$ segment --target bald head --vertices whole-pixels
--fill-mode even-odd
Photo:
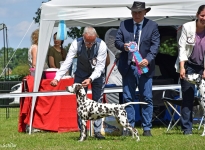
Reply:
[[[91,36],[96,36],[97,38],[97,33],[95,29],[93,27],[89,26],[88,26],[84,28],[83,35],[86,35],[84,34]]]
[[[87,27],[85,27],[83,33],[84,42],[87,48],[91,48],[92,46],[95,42],[97,36],[98,36],[96,31],[93,27],[89,26]]]

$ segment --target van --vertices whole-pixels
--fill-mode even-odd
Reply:
[[[11,92],[9,93],[21,93],[22,91],[22,83],[19,83],[15,85],[11,88]],[[20,105],[20,97],[16,97],[11,99],[15,99],[13,101],[8,104],[11,105]]]

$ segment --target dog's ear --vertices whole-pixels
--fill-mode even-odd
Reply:
[[[80,90],[82,87],[82,85],[80,84],[76,84],[75,89],[76,92]]]

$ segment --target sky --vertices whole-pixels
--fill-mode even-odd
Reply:
[[[37,17],[35,13],[39,7],[40,7],[43,1],[47,3],[47,0],[0,0],[0,24],[4,23],[5,24],[7,28],[8,42],[8,47],[11,47],[15,49],[20,48],[24,48],[24,47],[28,48],[31,46],[31,42],[30,37],[32,32],[39,27],[39,24],[35,24],[34,20],[33,22],[33,17]],[[3,30],[0,30],[0,50],[4,45],[3,34]],[[69,40],[64,42],[64,47],[67,43],[71,42]],[[53,45],[53,41],[51,39],[51,45]],[[55,32],[55,28],[54,31],[52,32]]]

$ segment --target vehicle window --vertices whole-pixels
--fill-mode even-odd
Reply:
[[[18,90],[17,89],[21,86],[19,85],[12,87],[11,90],[12,91]]]

